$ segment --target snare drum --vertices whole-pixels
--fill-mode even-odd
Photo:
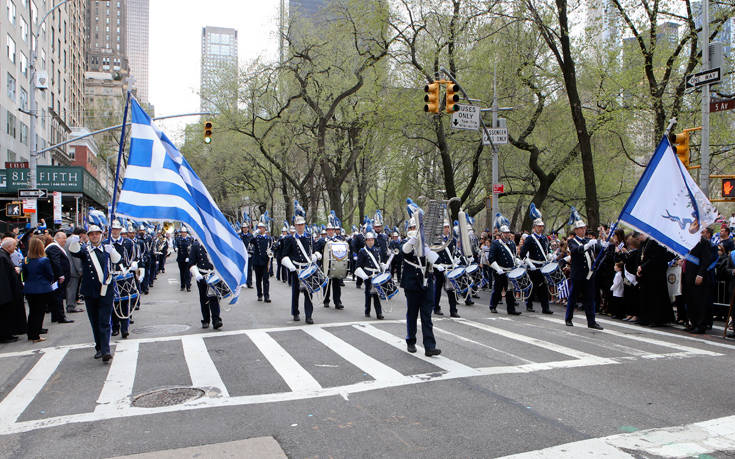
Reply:
[[[221,300],[228,298],[232,293],[229,287],[216,273],[213,272],[208,275],[206,282],[207,282],[207,297],[216,297]]]
[[[375,290],[377,294],[380,299],[386,301],[391,299],[398,293],[398,289],[394,282],[390,273],[382,273],[375,276],[372,280],[372,286]]]
[[[118,302],[130,300],[135,300],[139,295],[137,286],[134,275],[131,271],[127,273],[118,275],[114,277],[115,286],[114,293],[114,301]]]
[[[446,276],[447,279],[452,288],[446,290],[453,291],[457,294],[465,294],[470,287],[470,278],[466,274],[465,267],[457,267],[449,272]]]
[[[545,265],[541,268],[541,272],[546,280],[549,286],[555,286],[559,284],[564,281],[566,278],[558,262],[550,262]]]
[[[472,264],[467,267],[465,271],[467,275],[470,279],[471,287],[476,289],[484,287],[486,285],[487,281],[484,276],[483,271],[479,265],[475,264]]]
[[[327,285],[328,280],[322,271],[315,265],[310,265],[299,272],[298,277],[299,281],[303,288],[311,294],[321,292],[321,289]]]
[[[530,297],[533,285],[526,269],[521,266],[510,271],[507,276],[510,281],[513,285],[515,291],[519,293],[521,301],[525,300]]]

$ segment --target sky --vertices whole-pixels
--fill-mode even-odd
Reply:
[[[261,55],[273,61],[277,56],[278,42],[277,36],[279,0],[150,0],[149,87],[149,100],[154,105],[156,116],[200,111],[199,97],[201,42],[202,26],[214,26],[235,28],[238,32],[239,63],[241,67]],[[160,126],[172,140],[178,143],[185,125],[198,120],[195,116],[159,122]]]

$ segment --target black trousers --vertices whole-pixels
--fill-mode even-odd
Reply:
[[[537,269],[532,271],[529,270],[528,273],[533,285],[533,291],[527,300],[526,303],[527,308],[532,308],[532,297],[536,297],[541,304],[542,311],[549,311],[549,291],[544,277],[540,270]]]
[[[581,292],[583,299],[583,304],[588,324],[588,326],[594,325],[596,323],[595,316],[595,306],[596,280],[594,276],[590,279],[583,278],[577,279],[570,279],[571,284],[569,298],[567,302],[567,306],[565,320],[572,320],[576,302],[577,295]]]
[[[26,298],[29,306],[29,311],[27,323],[27,335],[30,340],[39,339],[46,308],[51,300],[51,296],[56,294],[56,292],[50,292],[52,293],[32,294],[26,294]]]
[[[255,273],[256,279],[256,283],[257,295],[259,299],[265,296],[266,300],[270,298],[269,291],[269,283],[268,268],[267,264],[262,266],[254,266],[253,269]]]
[[[301,287],[298,277],[298,271],[290,272],[290,279],[292,292],[291,301],[291,314],[295,316],[299,314],[299,295],[303,293],[304,299],[304,309],[306,318],[312,318],[313,306],[311,299],[311,295],[306,291],[302,292],[300,291]]]
[[[510,313],[515,312],[515,293],[513,288],[508,285],[507,273],[500,274],[493,270],[493,285],[490,304],[490,309],[495,309],[497,306],[502,296],[503,289],[506,289],[506,300],[507,312]]]
[[[445,281],[445,272],[439,272],[435,270],[434,275],[435,278],[434,291],[433,310],[437,312],[441,311],[440,302],[442,291],[444,289]],[[447,295],[450,308],[450,313],[457,313],[457,303],[456,296],[453,291],[447,291]]]
[[[365,281],[365,315],[369,315],[371,308],[371,299],[374,306],[375,312],[377,316],[382,316],[382,308],[378,294],[374,292],[371,293],[372,287],[372,283],[370,278]]]
[[[420,315],[423,343],[425,350],[432,350],[436,348],[436,341],[433,332],[433,326],[431,317],[433,308],[433,281],[429,279],[427,288],[416,290],[403,290],[407,300],[407,311],[406,315],[407,325],[407,333],[406,340],[407,344],[416,344],[417,320]]]
[[[191,275],[189,271],[187,262],[177,261],[180,273],[180,282],[181,288],[187,288],[187,289],[191,287]]]
[[[330,301],[330,291],[335,305],[341,305],[341,279],[330,279],[328,284],[323,288],[324,295],[324,299],[323,301],[325,305],[328,305]]]
[[[248,288],[252,288],[252,273],[253,269],[252,262],[252,256],[249,256],[248,258],[247,275],[247,279],[246,283]]]
[[[711,314],[709,310],[708,300],[711,288],[706,278],[701,285],[697,286],[692,282],[685,284],[685,288],[687,308],[687,315],[694,329],[705,330],[711,320]]]
[[[197,281],[197,285],[199,293],[199,297],[203,323],[210,323],[210,317],[213,322],[221,321],[219,299],[215,296],[207,296],[207,283],[205,278],[200,279],[202,280]]]
[[[51,312],[51,317],[52,321],[58,321],[66,319],[64,304],[64,300],[66,296],[66,282],[58,284],[58,289],[50,293],[49,300],[49,308]]]

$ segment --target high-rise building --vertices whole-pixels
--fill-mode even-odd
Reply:
[[[612,0],[591,0],[587,2],[586,26],[588,36],[591,40],[591,48],[597,50],[608,50],[612,48],[618,49],[622,44],[622,18],[617,8],[614,4]]]
[[[86,70],[97,72],[103,71],[112,73],[122,77],[127,76],[129,69],[128,64],[126,40],[127,10],[121,0],[111,1],[88,0],[86,20],[87,30]]]
[[[127,0],[127,54],[130,72],[132,79],[131,85],[136,91],[137,99],[142,102],[148,102],[149,62],[149,0]]]
[[[221,78],[225,75],[232,75],[236,82],[238,58],[238,52],[237,29],[207,26],[202,29],[201,54],[200,97],[201,111],[215,111],[217,103],[214,99],[218,97],[224,97],[230,100],[223,100],[224,103],[236,102],[237,94],[231,94],[220,86],[226,81]]]
[[[289,0],[289,15],[300,15],[310,17],[316,17],[327,4],[329,0]]]

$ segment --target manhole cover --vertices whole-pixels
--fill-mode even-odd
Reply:
[[[138,327],[132,329],[132,333],[136,334],[155,333],[170,333],[183,332],[189,329],[191,326],[180,324],[165,324],[161,325],[154,325]]]
[[[173,388],[160,389],[141,394],[133,398],[132,405],[136,407],[151,408],[177,405],[188,401],[198,399],[204,395],[206,391],[196,388],[177,387]]]

